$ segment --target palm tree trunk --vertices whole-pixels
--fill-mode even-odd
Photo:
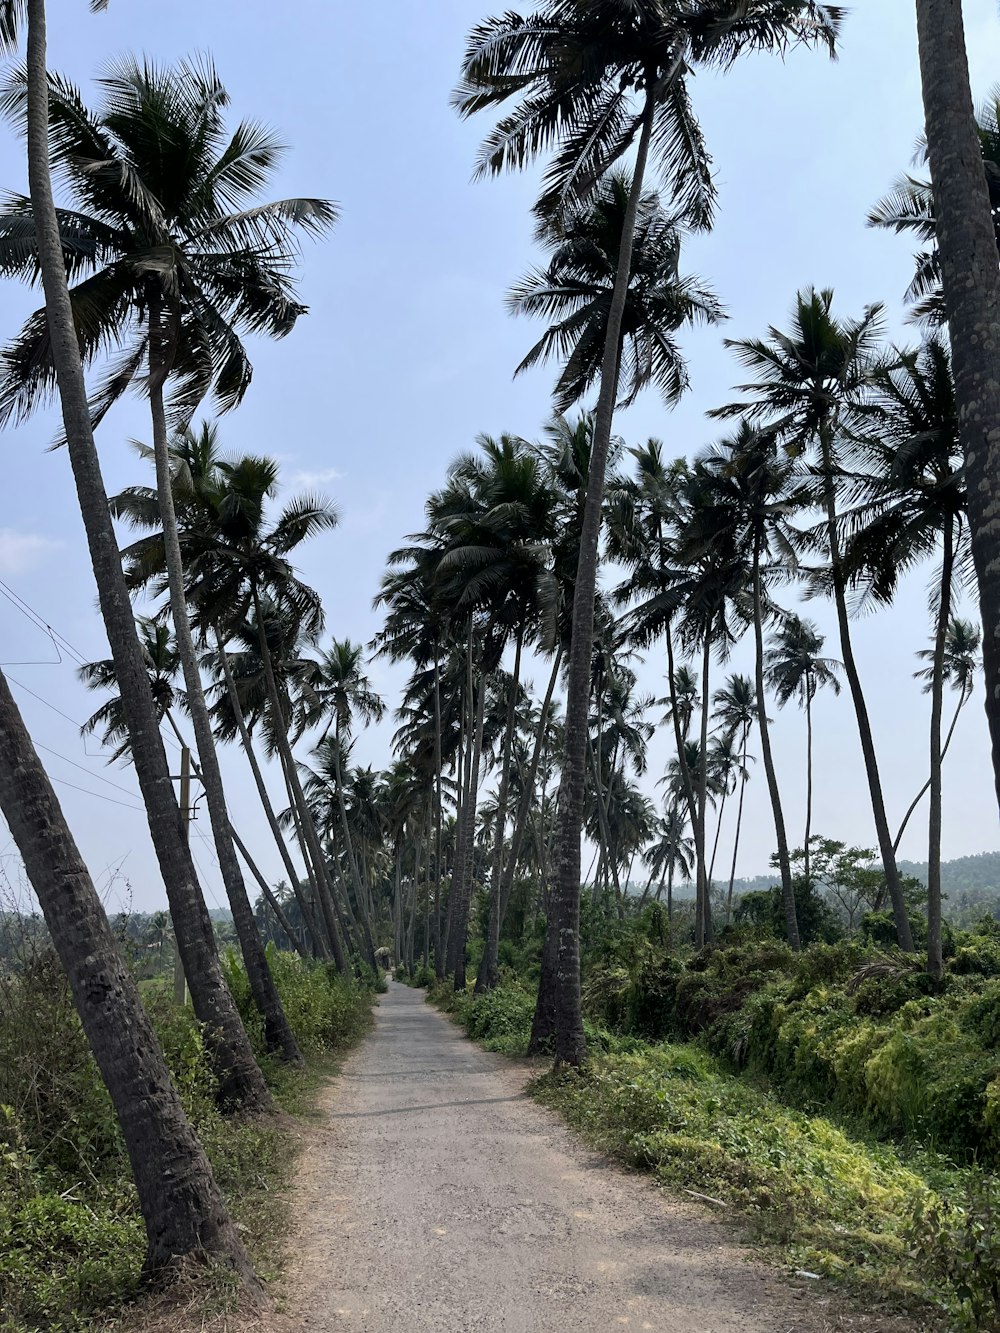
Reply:
[[[341,759],[341,732],[339,716],[335,723],[335,739],[333,752],[336,786],[336,796],[342,833],[348,860],[348,865],[363,930],[368,961],[372,969],[376,969],[375,949],[370,907],[366,886],[362,879],[354,849],[344,794]]]
[[[725,809],[729,794],[728,785],[723,790],[720,803],[719,814],[713,845],[712,855],[709,863],[708,880],[710,885],[714,883],[714,867],[716,860],[723,822]]]
[[[328,959],[330,955],[326,942],[313,917],[300,883],[298,874],[273,808],[247,725],[221,633],[216,629],[216,641],[229,699],[237,725],[243,749],[250,765],[262,807],[301,913],[304,924],[320,957]],[[312,882],[312,889],[315,900],[317,890]],[[311,876],[307,868],[307,879],[311,882]]]
[[[445,968],[447,973],[454,974],[457,968],[459,927],[466,887],[465,879],[467,860],[465,855],[466,835],[471,810],[473,838],[474,830],[476,797],[472,784],[472,762],[475,749],[476,716],[474,621],[471,611],[468,618],[466,653],[466,676],[463,707],[463,723],[467,732],[462,754],[462,772],[459,785],[460,801],[457,818],[455,854],[451,887],[448,906],[448,933]]]
[[[851,637],[838,528],[831,434],[831,423],[827,422],[820,428],[820,435],[828,541],[830,547],[831,571],[840,637],[841,653],[856,713],[862,750],[870,792],[876,829],[887,886],[892,906],[899,946],[906,952],[913,952],[913,939],[899,878],[887,817],[868,711],[854,655]]]
[[[995,784],[1000,802],[1000,577],[1000,377],[1000,280],[994,222],[976,128],[960,0],[916,0],[916,15],[928,154],[933,185],[935,223],[949,328],[968,492],[969,521],[982,615],[986,710],[991,736]]]
[[[151,295],[149,303],[149,393],[158,494],[171,613],[186,688],[187,704],[193,726],[216,852],[254,1002],[263,1018],[267,1047],[287,1061],[301,1062],[302,1058],[270,972],[233,843],[213,731],[205,699],[188,614],[183,564],[173,500],[168,435],[162,388],[172,359],[167,350],[168,336],[163,327],[159,302]]]
[[[349,974],[333,906],[334,893],[313,819],[300,782],[285,723],[266,634],[259,592],[254,583],[252,594],[260,653],[265,676],[266,693],[274,722],[273,732],[289,795],[290,804],[297,817],[304,840],[303,855],[308,850],[320,903],[336,967],[343,976]]]
[[[732,904],[743,813],[745,790],[747,782],[746,768],[749,727],[744,726],[741,752],[740,794],[734,840],[733,853],[730,878],[728,887],[726,920],[728,925],[732,917]]]
[[[487,933],[484,950],[474,989],[477,994],[493,988],[498,982],[498,959],[501,917],[501,878],[504,855],[511,752],[516,720],[517,697],[520,684],[521,658],[524,629],[523,621],[517,628],[511,692],[508,704],[497,807],[494,856],[491,872],[490,900]]]
[[[672,631],[668,623],[665,637],[667,656],[668,693],[680,774],[684,796],[688,809],[689,818],[693,832],[697,825],[697,805],[694,788],[685,758],[685,740],[679,718],[675,676],[675,662]]]
[[[457,992],[466,989],[466,955],[469,917],[473,887],[474,849],[478,791],[483,741],[485,706],[487,683],[485,678],[480,678],[475,720],[475,728],[469,785],[467,818],[465,822],[462,881],[462,890],[455,939],[454,966],[454,987]]]
[[[132,1169],[147,1236],[145,1268],[148,1275],[173,1264],[184,1255],[224,1263],[248,1289],[259,1290],[248,1256],[228,1214],[207,1159],[186,1116],[172,1081],[157,1037],[142,1006],[136,982],[121,957],[100,900],[4,678],[0,672],[0,806],[41,907],[52,942],[67,975],[80,1019],[118,1118]],[[38,29],[28,29],[37,60]],[[42,5],[34,0],[28,9],[33,18]]]
[[[931,782],[929,777],[923,785],[909,806],[894,840],[893,847],[894,853],[898,851],[905,830],[912,815],[930,788]],[[970,695],[963,688],[960,692],[959,699],[945,738],[941,753],[942,763],[946,756],[961,712],[964,706],[968,701]]]
[[[440,980],[443,975],[443,964],[441,906],[442,849],[442,831],[443,809],[442,789],[443,777],[441,704],[440,695],[440,662],[439,641],[436,637],[434,660],[434,746],[435,768],[435,833],[434,942],[435,972]]]
[[[810,842],[812,815],[813,777],[813,735],[811,710],[813,686],[809,673],[807,671],[805,682],[805,702],[807,741],[807,771],[806,818],[804,840],[804,874],[807,885],[811,886],[810,867]]]
[[[759,537],[755,537],[753,555],[754,632],[755,636],[755,689],[762,754],[773,813],[788,943],[794,951],[800,951],[801,945],[797,920],[796,904],[792,881],[786,830],[770,740],[769,724],[766,713],[766,698],[764,680],[763,603],[761,581]]]
[[[45,62],[45,0],[30,0],[28,7],[27,104],[28,175],[48,324],[66,439],[106,629],[130,738],[131,751],[194,1009],[205,1030],[223,1101],[251,1112],[267,1109],[272,1102],[218,963],[212,928],[185,838],[134,621],[94,439],[51,186],[48,145],[48,83]]]
[[[928,971],[933,978],[940,978],[943,970],[941,905],[942,773],[942,750],[941,739],[944,681],[944,664],[951,607],[952,582],[954,571],[954,536],[952,522],[949,518],[944,527],[942,568],[931,685],[929,846],[928,851]]]
[[[579,924],[581,860],[591,655],[594,635],[595,600],[605,475],[615,407],[623,323],[631,265],[636,216],[643,183],[655,112],[654,89],[647,92],[628,203],[623,221],[622,236],[605,340],[600,389],[595,417],[573,601],[571,642],[567,680],[565,742],[562,769],[556,873],[552,887],[549,929],[558,941],[555,982],[556,1009],[555,1062],[579,1066],[586,1056],[580,988]]]
[[[706,846],[708,735],[710,690],[711,634],[706,625],[703,646],[700,744],[697,797],[697,820],[695,831],[697,870],[696,899],[696,944],[699,949],[711,944],[713,939],[710,898],[710,885],[707,873]]]
[[[514,825],[507,863],[501,885],[501,907],[500,924],[502,928],[530,820],[532,803],[551,705],[562,657],[562,645],[558,645],[554,656],[552,669],[540,712],[531,759]]]

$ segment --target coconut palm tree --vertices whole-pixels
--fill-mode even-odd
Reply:
[[[739,798],[730,877],[727,892],[727,925],[732,916],[732,902],[741,831],[746,783],[748,779],[748,743],[750,733],[758,715],[755,684],[749,678],[736,673],[728,678],[724,686],[713,694],[713,715],[725,735],[739,738],[740,769],[739,784]]]
[[[952,616],[945,641],[942,669],[942,679],[958,692],[958,700],[941,749],[941,761],[946,757],[961,712],[973,693],[977,674],[981,666],[981,632],[971,621]],[[937,657],[936,641],[930,649],[918,650],[917,657],[931,664],[915,673],[915,678],[925,680],[924,691],[932,690],[935,673],[934,664]],[[932,785],[929,777],[920,789],[907,809],[896,836],[895,845],[897,850],[911,816]]]
[[[650,871],[650,881],[640,901],[641,906],[654,879],[658,881],[655,897],[659,902],[666,882],[668,921],[672,923],[673,899],[673,885],[677,872],[689,880],[694,862],[694,843],[687,831],[688,823],[677,800],[673,800],[666,806],[662,818],[654,829],[652,842],[643,853],[643,860]]]
[[[807,0],[749,0],[728,11],[721,22],[715,3],[680,3],[676,0],[603,0],[581,7],[551,0],[528,17],[512,12],[480,23],[470,35],[454,103],[463,117],[517,101],[486,137],[479,156],[480,175],[522,167],[538,155],[552,152],[537,210],[547,225],[558,225],[572,207],[587,202],[610,169],[635,145],[636,152],[601,355],[600,383],[574,593],[572,644],[568,660],[566,748],[561,785],[558,868],[549,928],[559,940],[555,1059],[577,1066],[585,1057],[579,978],[579,903],[590,661],[605,475],[616,401],[634,233],[649,155],[669,180],[676,209],[696,228],[710,225],[714,193],[708,157],[688,95],[687,76],[698,67],[728,68],[741,54],[760,49],[782,49],[793,42],[824,43],[833,51],[840,19],[840,8]]]
[[[995,369],[1000,362],[1000,289],[995,218],[982,165],[982,149],[975,122],[961,5],[937,0],[915,0],[928,158],[933,189],[936,243],[940,257],[942,287],[949,327],[962,451],[969,497],[969,522],[982,616],[986,711],[990,729],[995,783],[1000,801],[1000,587],[994,573],[1000,554],[1000,385]]]
[[[849,572],[844,561],[838,497],[841,476],[840,447],[853,431],[863,426],[874,380],[883,368],[881,345],[882,307],[870,306],[858,320],[841,320],[833,314],[833,292],[810,289],[797,294],[789,333],[771,326],[765,339],[726,340],[742,366],[753,374],[752,381],[737,388],[750,398],[715,410],[710,415],[721,417],[741,416],[754,426],[765,426],[791,455],[813,455],[818,485],[817,502],[824,512],[824,536],[829,566],[824,586],[833,592],[839,628],[841,654],[855,710],[880,851],[900,946],[912,952],[912,933],[894,854],[870,720],[852,644],[847,599]]]
[[[764,659],[766,682],[776,697],[779,707],[783,707],[794,697],[805,712],[807,743],[806,819],[803,846],[803,871],[805,879],[810,882],[810,848],[813,784],[812,741],[812,702],[818,689],[829,686],[835,694],[840,694],[840,685],[837,675],[842,666],[838,661],[820,656],[824,641],[815,624],[794,614],[787,614],[780,619]]]
[[[175,1264],[180,1256],[205,1257],[229,1267],[248,1287],[257,1287],[249,1259],[219,1191],[207,1159],[186,1116],[168,1070],[159,1041],[142,1006],[136,982],[121,955],[92,880],[76,846],[54,792],[27,733],[5,679],[0,672],[0,806],[41,907],[52,943],[66,972],[80,1019],[114,1106],[132,1169],[147,1236],[146,1270],[151,1273]]]
[[[940,549],[942,566],[931,597],[935,650],[931,671],[930,788],[928,871],[930,971],[938,976],[941,970],[940,933],[941,757],[945,649],[952,612],[954,586],[974,581],[967,520],[968,498],[959,440],[959,424],[948,348],[934,336],[919,351],[900,354],[897,365],[885,368],[877,377],[872,405],[874,416],[871,428],[859,434],[855,449],[857,473],[851,491],[860,501],[848,518],[855,532],[846,549],[847,568],[860,571],[867,592],[878,602],[890,602],[901,574]]]
[[[183,565],[173,507],[165,387],[172,383],[172,409],[183,423],[210,390],[223,410],[237,405],[249,385],[251,366],[239,338],[242,331],[286,335],[304,308],[295,300],[290,275],[296,226],[321,233],[336,215],[325,200],[295,200],[263,205],[254,202],[282,150],[272,134],[244,121],[228,139],[222,114],[228,98],[212,66],[183,63],[172,71],[126,58],[103,76],[104,104],[98,113],[88,112],[77,89],[62,79],[52,79],[50,117],[54,157],[74,202],[75,283],[70,292],[85,364],[116,343],[120,351],[90,403],[94,426],[145,367],[171,608],[216,850],[255,1001],[264,1016],[268,1045],[290,1061],[301,1058],[268,968],[230,832],[223,784],[186,609]],[[4,374],[0,381],[0,413],[25,415],[43,395],[51,380],[51,351],[47,320],[37,311],[4,354]],[[8,250],[0,266],[31,279],[38,265],[30,247]],[[14,198],[8,202],[8,220],[32,221],[31,201]]]
[[[551,257],[545,268],[536,268],[514,286],[507,300],[511,313],[544,318],[552,323],[518,366],[515,374],[554,358],[563,364],[553,395],[556,409],[563,413],[582,399],[598,379],[631,183],[628,173],[616,169],[607,176],[588,205],[574,210],[555,230],[542,236]],[[651,382],[658,387],[667,405],[675,403],[689,386],[684,358],[671,335],[686,324],[717,323],[724,317],[719,300],[695,279],[680,277],[679,268],[682,232],[676,220],[666,215],[655,192],[643,193],[637,211],[629,282],[622,325],[622,362],[627,386],[618,407],[628,407]]]
[[[83,368],[88,343],[76,319],[68,285],[90,247],[81,241],[74,216],[59,215],[54,203],[50,165],[50,115],[54,92],[47,70],[44,0],[32,0],[28,7],[28,49],[24,77],[0,103],[26,131],[30,200],[16,205],[0,247],[0,271],[41,280],[46,306],[34,322],[45,343],[45,357],[37,364],[23,409],[27,411],[39,390],[58,390],[64,430],[108,638],[114,656],[151,835],[168,898],[177,941],[196,1014],[204,1022],[223,1097],[249,1111],[267,1109],[271,1100],[219,965],[212,928],[184,836],[120,561],[94,438]],[[12,387],[23,367],[16,358],[6,366]],[[14,31],[15,8],[7,6],[7,37]]]

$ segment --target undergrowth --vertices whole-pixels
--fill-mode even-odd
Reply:
[[[109,1098],[91,1056],[63,976],[53,955],[44,949],[24,956],[16,973],[0,976],[0,1333],[76,1333],[138,1296],[146,1239],[129,1167]],[[176,1007],[165,988],[144,987],[144,999],[186,1111],[208,1154],[221,1189],[261,1277],[273,1277],[277,1238],[284,1226],[283,1184],[288,1179],[295,1150],[293,1139],[277,1121],[223,1117],[216,1106],[216,1089],[199,1024],[190,1009]],[[308,1060],[305,1070],[292,1069],[264,1054],[261,1027],[250,1010],[249,990],[242,967],[232,955],[225,960],[227,976],[278,1104],[293,1114],[302,1114],[332,1055],[345,1049],[365,1031],[370,1018],[372,990],[340,979],[327,968],[268,950],[285,1009]]]
[[[869,1300],[884,1299],[918,1309],[922,1327],[942,1326],[955,1329],[1000,1328],[989,1290],[1000,1269],[1000,1236],[992,1227],[993,1194],[978,1171],[910,1137],[905,1143],[879,1142],[862,1123],[842,1114],[833,1119],[791,1105],[696,1042],[658,1042],[599,1026],[587,1023],[590,1058],[583,1072],[547,1073],[531,1081],[532,1095],[557,1110],[591,1142],[632,1167],[652,1172],[659,1181],[716,1198],[741,1218],[757,1241],[775,1249],[794,1268],[816,1272],[849,1286]],[[502,986],[481,997],[435,984],[429,996],[488,1049],[514,1055],[526,1052],[534,1004],[532,992],[509,975]],[[818,955],[809,966],[823,974],[830,969],[830,956]]]

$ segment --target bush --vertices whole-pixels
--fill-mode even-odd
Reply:
[[[959,1328],[974,1330],[999,1328],[1000,1321],[1000,1193],[995,1182],[979,1176],[968,1181],[961,1204],[949,1199],[921,1200],[915,1211],[909,1234],[914,1256],[939,1288],[941,1303]]]
[[[338,1048],[352,1041],[364,1030],[369,1017],[371,989],[338,973],[333,965],[300,958],[297,954],[280,951],[270,942],[266,948],[266,954],[284,1010],[301,1049],[306,1053],[317,1053]],[[254,1004],[242,960],[234,950],[227,950],[222,959],[226,979],[259,1057],[266,1055],[262,1020]]]

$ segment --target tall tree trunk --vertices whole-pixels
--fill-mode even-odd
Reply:
[[[216,630],[216,642],[229,698],[245,755],[248,760],[267,821],[301,913],[304,925],[309,933],[316,951],[321,958],[328,959],[330,955],[322,932],[313,917],[285,839],[273,808],[243,711],[222,636]],[[316,891],[306,858],[306,876],[311,885],[315,901]]]
[[[804,874],[807,885],[811,885],[810,866],[810,844],[812,813],[813,785],[813,746],[812,709],[813,683],[810,675],[807,671],[805,702],[807,741],[807,778],[806,801],[806,818],[804,840]]]
[[[308,851],[335,965],[341,974],[347,975],[348,967],[334,910],[334,892],[313,818],[302,788],[288,735],[267,639],[259,590],[254,583],[252,594],[259,646],[264,673],[267,697],[274,721],[273,732],[289,795],[290,804],[304,840],[303,855]]]
[[[954,533],[950,518],[944,528],[942,570],[931,684],[929,848],[928,853],[928,971],[933,978],[940,978],[943,971],[941,906],[942,772],[942,745],[941,740],[945,657],[954,571]]]
[[[605,474],[615,406],[623,322],[630,275],[636,216],[642,189],[655,112],[654,89],[647,91],[631,188],[623,223],[614,288],[608,318],[597,407],[595,417],[573,601],[571,643],[567,679],[565,740],[560,790],[557,868],[552,888],[549,928],[557,942],[555,986],[556,1004],[555,1062],[578,1066],[586,1059],[580,988],[579,923],[581,859],[591,658],[594,634],[595,601]]]
[[[520,684],[521,658],[524,628],[523,623],[518,626],[510,698],[508,703],[495,828],[495,843],[492,867],[487,933],[484,950],[474,989],[477,994],[494,987],[498,981],[498,956],[502,909],[501,896],[502,871],[504,856],[511,752],[516,721],[517,696]]]
[[[187,703],[193,726],[216,852],[254,1003],[264,1019],[265,1039],[269,1049],[288,1061],[301,1063],[301,1055],[272,978],[233,844],[221,773],[188,616],[183,564],[173,500],[169,445],[163,395],[164,383],[172,361],[157,299],[149,298],[149,392],[158,495],[171,614],[186,689]]]
[[[466,737],[460,757],[461,763],[453,871],[448,906],[446,972],[454,975],[457,965],[459,924],[465,892],[466,858],[465,854],[466,832],[471,809],[474,830],[476,798],[471,781],[473,753],[475,749],[476,711],[474,622],[471,611],[468,618],[466,653],[466,677],[462,710]]]
[[[1000,274],[993,218],[974,113],[960,0],[917,0],[916,13],[928,156],[933,186],[935,223],[949,328],[968,492],[969,521],[983,627],[983,654],[986,683],[985,704],[990,731],[996,791],[1000,802],[1000,375]]]
[[[675,674],[675,661],[672,630],[668,623],[665,637],[667,657],[668,692],[678,763],[684,798],[687,804],[689,820],[694,831],[697,825],[697,805],[694,787],[685,757],[685,735],[682,730],[679,716]]]
[[[3,676],[0,672],[0,806],[36,894],[54,946],[67,975],[81,1022],[115,1109],[130,1160],[147,1237],[145,1272],[153,1273],[190,1254],[225,1264],[249,1290],[259,1291],[248,1256],[228,1214],[207,1159],[184,1112],[155,1033],[142,1006],[136,983],[120,954],[101,903]],[[41,6],[32,0],[33,15]]]
[[[727,895],[727,906],[726,917],[727,925],[732,919],[732,905],[742,821],[745,791],[747,781],[746,770],[749,727],[744,724],[741,752],[740,795],[739,799],[730,876]]]
[[[833,450],[831,436],[832,423],[826,422],[820,429],[820,434],[827,530],[831,561],[831,572],[840,638],[841,654],[855,709],[880,851],[894,918],[899,946],[906,952],[914,951],[912,934],[900,883],[888,821],[868,711],[853,650],[847,606],[845,582],[838,529]]]
[[[488,681],[481,676],[476,707],[475,728],[469,785],[469,795],[467,816],[465,824],[461,899],[456,924],[454,960],[454,987],[457,992],[466,988],[466,957],[469,917],[474,881],[474,849],[478,791],[483,741],[485,705]]]
[[[45,0],[28,0],[27,99],[28,176],[49,331],[67,445],[129,735],[131,751],[195,1013],[206,1028],[207,1040],[223,1100],[251,1112],[268,1108],[272,1102],[218,963],[212,927],[184,835],[125,581],[94,439],[52,192],[48,148],[48,84],[45,63]]]
[[[442,791],[443,775],[441,702],[440,697],[440,641],[436,637],[434,660],[434,702],[435,822],[434,942],[435,972],[439,980],[443,975],[443,965],[441,905],[442,845],[443,795]]]
[[[903,836],[910,819],[923,798],[930,788],[931,782],[929,777],[920,789],[908,808],[893,842],[894,853],[898,851]],[[951,743],[960,714],[964,706],[968,701],[970,694],[963,687],[960,692],[958,701],[941,750],[941,757],[942,763],[946,756]]]
[[[700,949],[713,942],[710,895],[711,886],[708,880],[706,850],[707,790],[709,698],[711,638],[709,627],[706,626],[703,646],[700,748],[697,795],[697,821],[695,829],[697,872],[696,895],[696,945]]]
[[[364,937],[367,959],[372,969],[376,970],[375,947],[370,905],[367,894],[367,887],[362,878],[355,853],[346,806],[341,761],[341,734],[339,716],[335,724],[334,760],[337,804],[348,864]]]
[[[770,726],[766,712],[766,698],[764,680],[763,608],[761,580],[759,539],[755,539],[753,557],[753,576],[755,659],[755,686],[761,749],[772,807],[780,873],[787,939],[792,949],[798,952],[801,948],[794,891],[792,881],[786,830],[770,740]]]

